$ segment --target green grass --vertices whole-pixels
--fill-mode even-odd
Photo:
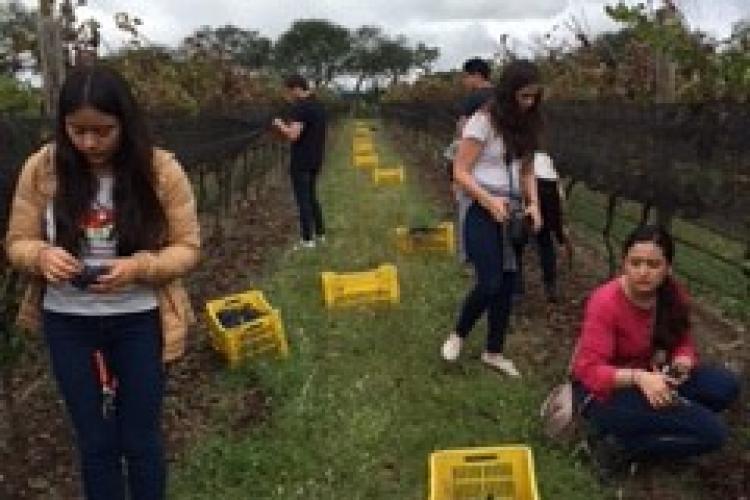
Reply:
[[[187,457],[173,468],[169,497],[179,499],[373,499],[424,500],[428,494],[428,454],[437,449],[522,443],[532,446],[542,499],[590,500],[603,497],[587,469],[568,456],[568,452],[549,447],[541,435],[536,414],[548,382],[532,372],[521,381],[509,380],[482,367],[477,359],[485,339],[484,325],[478,325],[458,366],[448,366],[439,359],[439,347],[454,322],[457,308],[468,286],[452,256],[399,256],[391,236],[393,227],[415,220],[439,220],[440,214],[427,200],[413,173],[415,167],[407,165],[407,184],[402,187],[373,187],[369,176],[349,165],[350,132],[338,129],[322,185],[322,198],[329,225],[329,241],[325,247],[298,253],[284,252],[271,262],[262,286],[273,304],[281,309],[291,346],[291,357],[284,362],[266,361],[250,362],[234,372],[227,371],[216,391],[240,391],[258,382],[269,394],[271,411],[267,421],[241,432],[219,426],[187,452]],[[327,311],[322,307],[319,272],[323,270],[343,271],[364,269],[389,261],[398,265],[402,299],[399,306]],[[398,160],[381,138],[378,145],[384,162]],[[521,337],[515,334],[508,340],[508,352],[512,357]]]
[[[709,256],[690,246],[677,242],[675,261],[675,269],[678,275],[690,285],[692,293],[712,304],[728,316],[742,322],[750,321],[750,301],[748,295],[748,281],[746,276],[736,267]],[[605,195],[589,190],[584,186],[578,185],[574,188],[569,205],[570,215],[579,233],[605,256],[606,252],[601,234],[606,220]],[[742,262],[744,250],[743,244],[738,240],[731,240],[711,231],[681,219],[675,219],[673,223],[673,232],[676,237],[738,263]],[[619,259],[620,243],[635,226],[640,216],[639,206],[630,202],[621,202],[618,206],[612,230],[615,255]]]

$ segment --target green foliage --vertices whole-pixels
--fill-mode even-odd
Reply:
[[[271,40],[260,35],[257,31],[244,29],[231,25],[227,25],[216,28],[204,26],[188,37],[184,39],[180,47],[181,52],[192,55],[225,59],[245,68],[258,69],[265,67],[269,64],[272,54],[272,44]]]
[[[381,55],[386,72],[390,77],[393,85],[397,83],[400,76],[406,74],[413,65],[414,59],[414,53],[408,45],[406,38],[402,36],[398,36],[394,38],[384,40],[380,49]]]
[[[311,79],[318,85],[330,82],[341,70],[345,65],[351,46],[350,32],[344,27],[327,20],[319,19],[304,19],[295,21],[289,29],[280,36],[275,46],[275,62],[278,66],[291,71],[296,71]]]
[[[264,104],[281,100],[280,85],[275,81],[265,76],[252,74],[241,67],[223,59],[207,54],[197,54],[192,57],[180,58],[167,49],[155,47],[138,49],[128,49],[111,58],[110,62],[129,80],[139,101],[150,111],[165,110],[173,112],[194,113],[200,110],[210,109],[217,111],[237,109],[236,106]]]
[[[181,112],[195,112],[200,108],[200,102],[190,92],[189,78],[199,72],[194,68],[185,71],[182,64],[175,60],[167,49],[154,47],[146,48],[125,49],[110,59],[110,63],[129,81],[138,100],[149,111],[169,109]]]
[[[413,49],[408,45],[408,41],[402,36],[391,38],[384,33],[380,27],[364,25],[354,31],[352,35],[352,46],[347,65],[347,69],[359,75],[355,91],[359,92],[362,84],[366,79],[381,76],[389,76],[392,82],[396,83],[401,76],[413,68],[421,69],[425,73],[430,73],[432,65],[439,55],[439,49],[420,42]]]
[[[0,74],[8,74],[13,75],[24,67],[24,55],[32,61],[38,60],[37,28],[37,13],[28,9],[18,1],[0,2]]]
[[[356,29],[352,34],[352,42],[351,51],[347,62],[346,69],[359,75],[356,86],[356,91],[359,92],[362,84],[365,79],[373,77],[384,72],[380,50],[381,45],[385,37],[381,27],[364,25]]]
[[[665,8],[658,11],[655,17],[648,16],[642,3],[633,7],[620,3],[614,6],[605,6],[605,11],[612,19],[625,25],[633,37],[634,41],[645,44],[654,51],[663,53],[677,64],[680,78],[678,92],[679,97],[683,100],[693,101],[719,99],[729,99],[746,100],[750,99],[750,53],[744,44],[747,40],[747,33],[750,29],[741,23],[737,24],[733,35],[723,46],[710,38],[705,33],[689,31],[678,11]]]
[[[370,25],[361,26],[352,32],[329,21],[312,19],[296,21],[288,31],[281,35],[275,47],[275,62],[283,68],[292,71],[297,71],[319,84],[327,84],[337,75],[344,72],[355,73],[358,78],[356,86],[358,92],[364,80],[386,75],[394,84],[411,69],[418,68],[428,73],[432,65],[439,55],[439,49],[420,42],[412,48],[405,36],[391,37],[384,33],[381,27]]]
[[[401,83],[391,86],[382,98],[382,102],[426,102],[430,103],[441,102],[455,103],[459,101],[463,95],[463,89],[456,75],[448,73],[444,74],[427,75],[423,76],[411,84],[405,83]]]
[[[31,87],[30,85],[22,83],[9,76],[0,75],[0,112],[7,112],[27,114],[35,114],[39,112],[41,104],[41,96],[38,90]]]
[[[432,65],[438,58],[440,54],[439,48],[428,46],[422,42],[418,42],[413,51],[413,60],[414,66],[427,73],[431,72]]]

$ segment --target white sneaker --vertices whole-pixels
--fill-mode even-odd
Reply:
[[[517,369],[512,361],[499,353],[494,353],[484,352],[481,356],[482,362],[494,369],[515,378],[520,378],[521,374]]]
[[[441,350],[442,357],[447,361],[452,362],[456,361],[458,358],[462,347],[463,339],[454,332],[450,334],[444,343]]]
[[[319,235],[315,238],[317,239],[317,243],[321,244],[325,244],[326,242],[326,236],[324,235]]]
[[[292,248],[293,252],[301,249],[311,249],[315,248],[316,245],[315,240],[301,240],[301,241],[295,244]]]

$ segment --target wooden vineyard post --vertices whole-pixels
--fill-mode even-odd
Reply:
[[[658,50],[655,55],[654,69],[655,73],[655,99],[657,103],[662,105],[676,102],[676,86],[677,64],[662,50]],[[670,175],[673,171],[670,155],[666,145],[666,139],[658,140],[655,146],[660,149],[655,153],[659,163],[651,167],[656,169],[656,175],[658,184],[665,187],[668,185]],[[675,210],[673,197],[670,193],[668,200],[664,203],[660,200],[655,200],[657,207],[655,215],[655,222],[668,230],[670,229]],[[677,14],[670,2],[669,5],[658,12],[657,18],[660,25],[665,26],[677,22]],[[657,125],[666,126],[663,122]]]
[[[617,266],[615,255],[611,239],[611,233],[614,222],[618,199],[617,193],[613,193],[608,196],[607,207],[607,216],[605,226],[603,230],[603,236],[608,255],[609,271],[610,276],[614,276]]]
[[[43,88],[43,115],[49,118],[54,116],[59,93],[65,74],[65,62],[63,56],[62,35],[60,23],[54,17],[54,0],[39,0],[39,20],[38,27],[40,62]]]

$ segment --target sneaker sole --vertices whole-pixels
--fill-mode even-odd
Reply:
[[[483,360],[481,360],[482,364],[486,367],[490,369],[495,372],[502,374],[511,378],[518,379],[522,378],[520,373],[518,374],[512,374]]]

